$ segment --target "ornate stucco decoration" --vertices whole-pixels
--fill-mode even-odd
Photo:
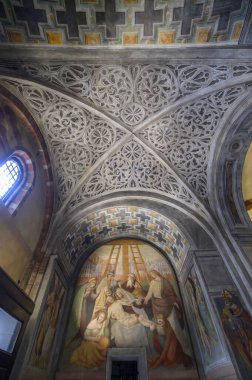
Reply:
[[[120,191],[144,191],[163,195],[188,207],[202,217],[208,219],[207,201],[208,197],[208,165],[212,142],[222,121],[251,90],[247,85],[252,75],[252,66],[248,63],[211,64],[207,63],[192,64],[173,61],[169,64],[134,64],[130,65],[108,64],[101,65],[76,63],[58,64],[21,64],[20,75],[28,75],[34,81],[2,77],[1,84],[21,100],[35,118],[49,147],[57,190],[56,205],[56,221],[65,214],[69,214],[77,207],[83,206],[93,199]],[[47,86],[39,84],[33,81],[44,82]]]

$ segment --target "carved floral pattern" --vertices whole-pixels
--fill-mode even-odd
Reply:
[[[207,97],[201,99],[193,103],[190,103],[163,117],[157,122],[147,127],[141,132],[141,136],[150,142],[156,150],[164,155],[167,159],[178,171],[181,176],[187,180],[190,184],[202,198],[207,198],[207,166],[212,139],[224,113],[239,97],[245,90],[245,86],[237,86],[222,91],[218,91]]]
[[[133,138],[124,145],[121,149],[106,160],[92,175],[79,190],[71,202],[71,207],[75,206],[88,200],[88,198],[96,197],[101,194],[115,189],[119,190],[136,189],[158,190],[174,198],[185,202],[197,210],[201,210],[201,204],[190,190],[188,190],[181,180],[177,176],[175,173],[159,161],[154,155],[150,153],[140,144]]]
[[[210,64],[195,64],[195,60],[186,64],[177,63],[160,65],[156,64],[146,65],[97,65],[77,63],[64,65],[57,63],[47,65],[32,63],[23,65],[21,69],[33,77],[41,79],[78,96],[83,100],[93,103],[97,106],[103,108],[104,111],[132,128],[140,123],[154,113],[170,105],[184,96],[190,95],[210,86],[223,83],[228,80],[244,76],[252,73],[252,66],[248,64]]]
[[[91,113],[87,110],[73,103],[62,96],[60,97],[51,90],[46,90],[42,87],[38,86],[34,87],[30,84],[21,83],[13,80],[6,81],[10,87],[27,105],[38,122],[46,139],[51,154],[54,162],[54,168],[56,176],[57,196],[57,206],[60,206],[89,168],[117,141],[125,135],[124,131],[115,127],[100,117]]]
[[[246,85],[239,85],[214,92],[179,107],[179,100],[206,87],[224,82],[228,79],[250,74],[252,70],[250,66],[229,65],[183,65],[179,64],[165,65],[85,65],[80,63],[63,65],[56,64],[44,65],[28,64],[22,68],[32,76],[45,80],[79,97],[87,103],[81,106],[74,101],[42,86],[23,81],[6,79],[3,83],[25,102],[40,125],[49,146],[50,152],[56,163],[55,167],[59,206],[71,194],[69,200],[70,208],[100,194],[122,189],[145,189],[159,191],[181,201],[192,204],[196,210],[204,209],[191,189],[203,198],[207,199],[207,168],[212,139],[224,114],[246,90]],[[170,106],[174,104],[173,110],[165,112],[154,122],[148,122],[148,117]],[[114,126],[114,120],[108,121],[97,115],[98,111],[110,114],[113,119],[118,119],[121,125]],[[134,134],[134,127],[138,126],[138,139],[130,138],[129,126]],[[115,150],[113,145],[126,136],[123,146]],[[148,143],[150,151],[147,151],[141,143],[141,139]],[[92,168],[97,160],[101,160],[96,169]],[[95,110],[91,112],[89,106],[93,102]],[[166,163],[158,158],[157,153],[165,159]]]

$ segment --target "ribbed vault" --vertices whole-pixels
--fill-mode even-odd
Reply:
[[[226,64],[208,59],[195,64],[195,59],[184,62],[180,59],[150,64],[134,62],[129,64],[110,63],[98,64],[86,62],[21,62],[15,66],[15,76],[11,75],[15,65],[11,66],[10,72],[1,76],[1,85],[22,103],[37,124],[46,142],[50,156],[54,179],[55,194],[54,213],[47,242],[57,236],[63,243],[58,252],[62,252],[62,258],[69,270],[73,269],[83,251],[108,238],[120,237],[122,233],[143,238],[154,243],[169,255],[176,269],[180,271],[190,245],[178,226],[173,227],[172,214],[160,214],[153,225],[157,226],[162,219],[167,229],[157,231],[141,220],[141,211],[153,219],[151,208],[141,206],[140,194],[146,199],[163,199],[164,204],[171,203],[199,221],[212,236],[216,235],[222,240],[221,232],[214,219],[215,209],[209,198],[212,174],[212,168],[209,164],[213,155],[217,137],[224,126],[230,128],[224,122],[251,93],[249,83],[252,78],[252,65],[244,59],[239,63],[232,59]],[[103,199],[121,199],[114,214],[101,206],[91,223],[89,208]],[[134,197],[139,200],[135,211],[129,211],[130,204],[123,202]],[[184,248],[176,241],[176,251],[173,242],[175,229]],[[128,215],[127,223],[118,217],[121,209]],[[101,215],[109,215],[104,224],[100,225]],[[74,217],[81,209],[82,219]],[[115,226],[111,225],[111,220],[117,220]],[[50,252],[54,251],[50,242]],[[74,219],[74,224],[69,223]]]

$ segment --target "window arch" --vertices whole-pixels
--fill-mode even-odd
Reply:
[[[252,161],[251,163],[252,157],[252,143],[251,143],[246,154],[244,163],[242,171],[242,187],[243,197],[246,209],[251,220],[252,220]]]
[[[4,160],[0,165],[0,199],[8,209],[11,215],[13,214],[21,204],[29,193],[33,185],[35,175],[34,170],[34,166],[30,157],[25,151],[21,150],[17,150]]]
[[[8,201],[11,195],[20,184],[22,181],[24,173],[22,169],[22,166],[20,162],[13,157],[12,159],[12,157],[8,159],[0,166],[0,176],[1,180],[0,185],[0,195],[1,199],[5,204]]]

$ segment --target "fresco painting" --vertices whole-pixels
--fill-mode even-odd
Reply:
[[[196,332],[200,346],[200,350],[204,364],[204,367],[209,369],[212,365],[216,365],[224,356],[223,350],[218,338],[213,322],[201,288],[196,273],[194,269],[192,269],[186,283],[186,287],[188,294],[190,307],[192,311],[192,315]]]
[[[252,380],[252,318],[242,305],[237,296],[227,289],[223,289],[220,296],[214,297],[214,301],[221,319],[222,326],[236,361],[243,380]]]
[[[60,372],[69,373],[69,378],[64,374],[64,379],[71,378],[70,373],[83,372],[83,377],[90,378],[90,369],[96,372],[104,371],[108,347],[128,348],[133,347],[145,347],[147,353],[149,370],[153,371],[158,368],[170,368],[183,371],[193,368],[192,353],[181,302],[173,270],[167,261],[156,249],[141,241],[127,239],[114,241],[104,245],[95,251],[84,264],[79,275],[68,325],[63,354],[60,367]]]
[[[60,316],[62,307],[63,299],[65,291],[64,287],[57,274],[58,273],[54,273],[47,296],[45,305],[43,313],[39,324],[38,331],[34,345],[31,354],[30,365],[38,368],[45,371],[48,367],[54,340],[58,321]]]

